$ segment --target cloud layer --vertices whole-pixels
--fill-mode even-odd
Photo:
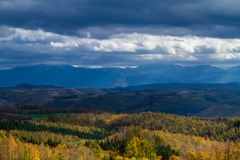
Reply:
[[[1,33],[0,42],[1,60],[2,68],[8,64],[9,67],[16,65],[16,61],[20,65],[30,65],[46,63],[47,64],[66,64],[73,65],[90,66],[94,65],[99,66],[133,66],[150,63],[163,62],[189,64],[206,64],[219,65],[224,61],[231,62],[240,61],[240,39],[227,39],[190,36],[171,36],[136,33],[130,33],[115,34],[105,39],[91,38],[89,34],[84,37],[62,35],[44,31],[40,29],[36,30],[29,30],[17,28],[2,27],[0,30],[4,32]]]
[[[125,32],[132,32],[132,30],[139,32],[153,32],[157,34],[167,34],[179,36],[178,34],[190,34],[196,36],[206,36],[232,38],[240,38],[240,9],[239,11],[240,1],[234,0],[178,0],[133,0],[129,1],[115,0],[52,0],[51,1],[47,0],[0,0],[0,25],[6,25],[20,28],[33,29],[41,28],[44,30],[61,34],[70,34],[75,35],[84,30],[88,30],[95,29],[93,32],[98,33],[102,31],[108,31],[101,34],[94,34],[95,36],[99,36],[115,34],[121,30]]]
[[[240,19],[240,1],[234,0],[150,0],[133,0],[129,1],[115,0],[16,0],[0,0],[0,68],[8,68],[25,65],[43,64],[65,64],[81,66],[134,66],[151,63],[178,63],[183,65],[204,64],[223,66],[228,66],[239,65]]]

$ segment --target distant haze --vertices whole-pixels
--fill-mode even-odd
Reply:
[[[136,68],[98,68],[94,69],[86,68],[74,67],[66,65],[42,65],[23,67],[19,67],[7,70],[0,70],[0,87],[12,87],[22,83],[26,83],[36,85],[53,85],[61,87],[86,88],[101,88],[122,87],[126,87],[132,85],[137,85],[159,83],[170,83],[179,82],[183,83],[190,82],[217,83],[240,82],[240,66],[227,69],[222,69],[208,65],[190,66],[183,67],[178,65],[171,65],[164,64],[160,65],[143,65]]]

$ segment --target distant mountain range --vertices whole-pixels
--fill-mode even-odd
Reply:
[[[176,89],[193,88],[218,88],[222,87],[227,88],[240,88],[240,83],[233,82],[229,83],[199,83],[194,82],[190,83],[164,83],[148,84],[142,85],[130,86],[122,88],[120,89],[129,90],[143,90],[160,89]]]
[[[187,66],[185,67],[177,65],[171,65],[161,64],[159,65],[146,65],[140,66],[136,68],[101,68],[95,69],[83,68],[79,68],[66,65],[39,65],[35,66],[19,67],[7,70],[0,70],[0,87],[12,87],[24,83],[36,85],[51,85],[63,87],[74,88],[105,88],[124,87],[140,85],[146,84],[161,83],[187,83],[191,82],[192,84],[196,82],[205,83],[217,83],[240,82],[240,66],[234,67],[226,70],[211,66],[207,65],[191,66]]]

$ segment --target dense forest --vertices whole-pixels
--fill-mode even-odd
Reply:
[[[144,112],[141,113],[129,114],[121,114],[117,115],[113,114],[90,114],[86,113],[78,114],[66,115],[50,116],[45,118],[44,121],[55,122],[60,122],[79,125],[84,126],[96,126],[94,127],[104,128],[112,130],[116,130],[122,126],[129,126],[134,125],[139,126],[145,129],[154,130],[161,130],[166,132],[175,133],[180,133],[188,135],[199,136],[213,140],[224,141],[228,140],[235,141],[240,135],[240,118],[217,118],[211,119],[191,117],[181,116],[170,114],[160,113]]]
[[[119,160],[160,160],[221,160],[235,160],[240,159],[240,118],[206,118],[188,117],[171,114],[146,112],[131,114],[115,114],[103,112],[101,113],[85,113],[50,115],[42,119],[22,120],[4,119],[0,120],[0,159],[7,160],[50,160],[76,160],[80,159]]]
[[[161,112],[180,115],[204,117],[229,117],[240,116],[239,102],[240,100],[240,88],[204,88],[195,87],[178,89],[152,89],[140,90],[132,88],[93,89],[58,88],[51,88],[37,89],[26,87],[28,88],[23,88],[0,88],[0,113],[23,114],[39,114],[62,113],[76,113],[99,112],[124,113],[157,112]]]
[[[239,106],[240,98],[240,89],[228,88],[196,88],[196,87],[180,89],[163,89],[131,90],[131,88],[95,89],[48,88],[25,88],[23,87],[17,88],[4,88],[0,89],[0,159],[7,160],[110,160],[230,160],[240,160],[240,118],[236,117],[240,114]]]

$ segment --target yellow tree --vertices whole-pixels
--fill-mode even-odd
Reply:
[[[208,155],[206,153],[202,152],[198,152],[197,156],[197,160],[207,160],[208,159]]]
[[[16,154],[17,156],[16,155],[17,158],[15,159],[23,159],[24,155],[24,144],[21,142],[20,141],[17,137],[16,140],[15,140],[17,144]]]
[[[173,155],[170,157],[170,160],[179,160],[181,159],[177,156]]]
[[[146,139],[145,139],[141,141],[140,146],[140,157],[143,158],[147,158],[151,160],[155,159],[156,155],[155,153],[156,151],[154,142],[151,142]]]
[[[38,147],[31,144],[29,145],[30,153],[31,160],[40,160],[40,156],[39,152],[37,148]]]
[[[238,139],[235,144],[233,146],[232,151],[232,155],[235,160],[240,160],[240,143]]]
[[[190,151],[187,152],[188,156],[188,160],[197,160],[197,157],[194,152]]]
[[[214,158],[215,160],[219,160],[223,159],[224,150],[224,146],[218,142],[214,142],[216,143],[212,145],[213,152],[214,154]]]
[[[9,156],[7,156],[9,160],[17,159],[16,158],[16,149],[17,145],[15,141],[13,136],[10,134],[8,139],[7,140],[7,155]]]
[[[30,149],[28,145],[24,145],[24,160],[30,160]]]
[[[7,156],[7,152],[5,150],[6,141],[6,137],[2,136],[0,136],[0,159],[6,159]]]
[[[128,144],[126,148],[126,152],[125,156],[131,158],[133,157],[138,158],[140,155],[140,144],[141,142],[139,138],[135,137],[132,138],[132,139]]]

